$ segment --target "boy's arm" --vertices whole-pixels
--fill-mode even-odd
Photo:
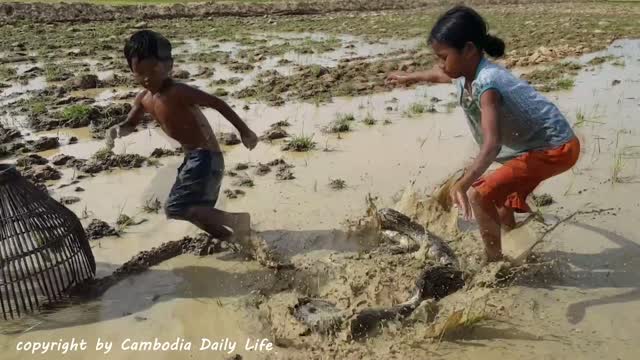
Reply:
[[[176,84],[176,89],[177,93],[184,103],[191,105],[196,105],[213,108],[228,120],[239,132],[244,144],[247,148],[252,149],[256,146],[258,140],[256,135],[227,103],[221,99],[193,87],[183,84]]]
[[[139,93],[134,100],[132,108],[128,114],[127,119],[118,125],[125,127],[134,128],[138,125],[142,118],[144,114],[144,109],[142,104],[142,100],[146,94],[148,90],[144,90]]]
[[[144,109],[142,104],[142,100],[146,94],[146,90],[139,93],[134,100],[132,107],[125,120],[107,130],[106,137],[107,147],[113,148],[116,138],[126,136],[132,133],[141,120],[144,113]]]
[[[487,90],[481,97],[481,122],[483,137],[483,143],[478,155],[470,166],[466,170],[464,176],[451,188],[451,196],[454,203],[458,205],[462,210],[465,218],[469,219],[471,216],[471,210],[466,193],[473,183],[484,174],[484,173],[495,160],[499,152],[500,148],[498,109],[501,101],[500,94],[495,90]]]
[[[424,71],[411,73],[399,72],[392,73],[387,77],[386,82],[392,84],[408,84],[420,82],[435,83],[451,83],[452,79],[442,71],[442,70],[437,64],[430,70]]]

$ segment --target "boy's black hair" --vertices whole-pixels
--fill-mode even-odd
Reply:
[[[489,55],[493,57],[500,57],[504,55],[505,47],[504,41],[497,37],[488,34],[487,25],[484,19],[474,9],[464,6],[455,6],[440,17],[432,29],[428,41],[430,43],[436,42],[444,44],[460,50],[465,46],[467,42],[472,42],[478,50],[484,51]]]
[[[156,32],[149,30],[142,30],[133,34],[124,46],[124,55],[126,58],[130,68],[132,68],[132,59],[136,58],[140,61],[146,59],[155,59],[159,61],[172,61],[172,49],[171,44],[168,39]]]

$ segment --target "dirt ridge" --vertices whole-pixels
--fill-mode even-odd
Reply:
[[[270,3],[259,3],[213,2],[189,4],[157,5],[102,5],[82,3],[0,3],[0,24],[8,24],[23,21],[39,22],[37,23],[104,21],[128,19],[145,20],[163,18],[192,18],[230,16],[250,17],[276,15],[313,15],[349,11],[405,10],[442,5],[450,5],[457,2],[446,0],[338,0],[316,1],[298,1],[294,0]],[[476,5],[544,3],[557,2],[550,0],[473,0],[464,3]],[[559,2],[585,2],[590,0],[581,0],[563,1]]]

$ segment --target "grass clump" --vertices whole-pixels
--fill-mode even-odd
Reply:
[[[349,121],[342,120],[340,119],[336,119],[329,125],[328,130],[329,132],[334,133],[340,133],[347,132],[351,130]]]
[[[39,101],[35,101],[30,104],[29,109],[30,113],[33,115],[42,115],[47,113],[47,107],[45,102]]]
[[[620,67],[624,67],[626,64],[625,60],[623,58],[619,58],[615,60],[615,61],[611,63],[611,65]]]
[[[222,88],[218,88],[214,91],[214,95],[220,97],[225,97],[229,95],[229,93],[226,89]]]
[[[284,145],[282,149],[286,151],[304,152],[309,151],[315,148],[316,144],[311,136],[299,135],[292,137],[288,143]]]
[[[52,82],[59,81],[63,81],[69,79],[72,75],[63,68],[63,66],[56,64],[49,64],[44,67],[45,77],[46,80]]]
[[[545,92],[571,89],[575,84],[572,77],[576,76],[579,70],[582,69],[582,65],[575,63],[565,62],[555,64],[548,68],[535,70],[522,76],[522,79],[528,81],[533,86],[540,91]]]
[[[346,182],[342,179],[336,178],[338,179],[331,179],[329,183],[329,187],[334,190],[341,190],[345,188],[346,188]]]
[[[367,114],[367,116],[363,119],[363,123],[366,125],[371,126],[376,124],[377,122],[377,121],[371,114]]]
[[[355,121],[355,116],[351,113],[338,113],[336,116],[336,120],[338,121],[347,122]]]
[[[77,105],[72,105],[62,110],[60,114],[62,119],[68,122],[88,122],[92,113],[92,109],[89,105],[85,105],[75,104]]]
[[[591,65],[600,65],[605,63],[609,61],[614,59],[615,57],[611,55],[606,55],[608,56],[602,56],[596,57],[589,61],[588,64]]]
[[[408,108],[405,113],[408,116],[418,115],[430,112],[435,112],[435,106],[432,104],[426,104],[418,102],[417,102],[410,104]]]
[[[327,73],[327,69],[319,65],[315,64],[314,64],[310,66],[309,71],[313,76],[317,78]]]
[[[342,114],[344,113],[338,113],[335,120],[329,124],[328,129],[327,127],[327,132],[336,133],[340,133],[347,132],[351,130],[351,122],[355,121],[354,115],[350,113]]]
[[[296,46],[293,46],[293,51],[300,54],[322,53],[326,52],[331,51],[340,46],[341,42],[338,38],[330,38],[325,40],[320,40],[306,39],[300,44]]]
[[[583,126],[587,123],[598,124],[602,124],[604,123],[595,120],[593,119],[597,116],[593,115],[595,114],[589,115],[587,113],[582,110],[578,110],[576,113],[576,120],[574,124],[574,128],[579,128]]]
[[[6,66],[1,66],[0,64],[0,80],[7,80],[12,77],[16,75],[16,71],[15,68]]]
[[[158,213],[162,206],[161,202],[156,198],[151,198],[146,200],[142,207],[142,210],[147,213]]]
[[[93,159],[100,161],[104,161],[109,159],[114,154],[111,150],[107,148],[103,148],[95,152],[92,156]]]
[[[569,90],[573,88],[575,84],[574,80],[572,79],[560,79],[562,80],[558,80],[555,84],[557,90]]]

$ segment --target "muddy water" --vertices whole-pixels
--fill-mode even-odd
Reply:
[[[494,358],[502,355],[511,358],[562,358],[577,354],[581,358],[631,358],[636,349],[640,302],[638,283],[640,244],[635,223],[639,217],[636,146],[640,145],[637,121],[640,87],[640,41],[619,41],[606,52],[625,58],[624,68],[606,63],[581,72],[572,91],[549,95],[574,122],[579,111],[587,116],[576,129],[583,145],[581,160],[573,170],[543,184],[539,191],[552,194],[558,204],[542,211],[547,218],[561,217],[575,210],[593,207],[621,208],[617,217],[579,217],[557,230],[543,248],[547,256],[563,258],[572,266],[567,281],[548,284],[548,288],[516,287],[499,294],[496,306],[506,306],[512,324],[507,330],[481,326],[460,343],[441,343],[436,351],[442,358]],[[261,144],[252,152],[238,146],[224,148],[228,170],[240,162],[255,164],[281,158],[294,165],[295,180],[276,181],[275,171],[262,177],[254,174],[254,167],[244,171],[255,181],[255,188],[244,189],[247,195],[233,200],[221,195],[218,207],[229,211],[250,211],[255,229],[261,231],[277,250],[289,256],[359,251],[360,245],[346,242],[341,221],[364,213],[366,194],[379,195],[381,204],[391,205],[406,185],[414,180],[417,187],[430,188],[444,177],[468,162],[475,150],[459,110],[408,116],[404,113],[413,102],[430,103],[433,96],[449,102],[451,86],[433,86],[356,98],[341,98],[325,105],[290,103],[277,109],[261,104],[249,104],[249,110],[240,110],[245,102],[230,100],[239,113],[258,134],[275,121],[289,120],[288,133],[312,135],[318,148],[308,153],[282,153],[279,142]],[[201,258],[181,256],[125,281],[110,289],[99,301],[5,325],[0,340],[0,348],[8,359],[27,359],[31,355],[15,351],[19,341],[53,341],[84,337],[92,347],[99,338],[115,342],[111,354],[124,359],[148,358],[149,354],[119,350],[124,339],[173,341],[179,337],[193,342],[193,352],[153,352],[158,358],[224,358],[222,351],[198,352],[202,337],[213,339],[231,338],[242,348],[247,338],[273,338],[268,329],[264,328],[252,303],[252,291],[275,285],[275,275],[256,264],[227,256]],[[86,214],[113,223],[121,212],[148,222],[127,229],[121,238],[105,238],[91,243],[98,263],[98,276],[106,275],[139,251],[197,231],[188,223],[166,220],[159,214],[145,214],[140,207],[150,197],[165,198],[172,183],[180,157],[163,158],[159,166],[126,171],[116,171],[81,181],[84,193],[73,193],[74,186],[54,191],[53,196],[76,195],[83,201],[69,206],[80,216]],[[155,148],[177,146],[156,128],[142,130],[117,142],[115,151],[148,154]],[[417,351],[406,338],[385,334],[367,343],[367,355],[386,358],[399,351],[410,358],[423,357],[425,349]],[[60,130],[63,136],[78,136],[82,142],[43,155],[51,156],[58,152],[86,158],[103,146],[89,139],[85,130]],[[337,136],[322,131],[335,118],[337,113],[354,113],[353,131]],[[215,112],[205,111],[215,131],[232,131],[229,125]],[[344,179],[348,187],[338,192],[327,186],[332,178]],[[264,359],[267,354],[236,350],[246,358]],[[379,121],[372,127],[359,122],[369,113]],[[276,358],[293,355],[292,349],[269,353]],[[229,175],[223,181],[223,189],[237,189]],[[361,358],[359,345],[343,345],[356,351],[352,358]],[[76,352],[65,356],[84,359],[88,353]],[[73,174],[67,171],[60,184],[70,180]],[[580,59],[585,62],[600,53]]]

